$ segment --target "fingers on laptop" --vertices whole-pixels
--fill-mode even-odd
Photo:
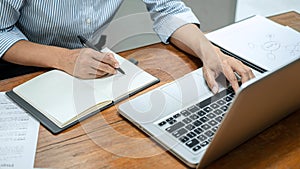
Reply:
[[[206,80],[207,84],[210,89],[214,94],[218,93],[218,89],[219,90],[218,84],[215,79],[216,79],[216,75],[217,77],[216,73],[209,69],[207,69],[204,65],[203,69],[203,73],[204,77]]]
[[[223,72],[226,78],[227,78],[236,93],[239,87],[239,86],[238,82],[240,81],[243,83],[255,77],[252,71],[248,66],[244,65],[241,61],[237,60],[234,58],[231,57],[223,61]],[[236,74],[237,72],[238,76]]]

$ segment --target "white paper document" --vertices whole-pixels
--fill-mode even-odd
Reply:
[[[206,37],[211,41],[226,50],[266,70],[275,70],[280,67],[283,66],[300,57],[300,33],[296,31],[291,28],[278,24],[264,17],[260,16],[254,16],[254,17],[247,19],[225,27],[207,34]]]
[[[4,92],[0,92],[0,169],[28,169],[33,168],[37,143],[39,127],[39,122],[38,122],[27,114],[24,110],[20,108],[15,104],[6,96]]]

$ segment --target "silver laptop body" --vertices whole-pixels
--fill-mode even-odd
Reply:
[[[202,168],[250,138],[286,116],[290,113],[300,108],[300,92],[299,88],[300,84],[300,59],[297,60],[275,71],[262,74],[255,72],[257,77],[247,82],[241,86],[237,94],[228,93],[226,87],[226,80],[220,77],[219,82],[221,87],[219,95],[213,95],[207,87],[202,74],[202,69],[198,69],[178,79],[121,104],[118,108],[120,114],[126,118],[142,130],[190,167]],[[213,103],[221,103],[218,105],[209,105],[205,107],[200,107],[203,100]],[[212,112],[220,112],[223,108],[225,113],[218,115]],[[224,100],[228,100],[232,96],[230,104],[223,103]],[[221,110],[215,110],[207,107],[215,107]],[[209,130],[200,132],[204,128]],[[191,123],[188,119],[194,119]],[[225,104],[226,109],[221,105]],[[204,114],[205,118],[199,115]],[[191,114],[196,111],[196,115]],[[187,116],[186,112],[190,112]],[[200,135],[194,134],[200,133]]]

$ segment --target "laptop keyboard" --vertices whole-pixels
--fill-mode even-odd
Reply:
[[[215,133],[227,110],[232,101],[235,94],[232,88],[228,88],[209,98],[205,100],[188,107],[178,112],[173,113],[157,123],[158,127],[165,131],[189,149],[194,153],[197,153],[204,149],[210,142]]]

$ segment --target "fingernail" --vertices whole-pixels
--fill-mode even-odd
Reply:
[[[218,87],[217,86],[213,86],[212,91],[215,95],[218,91]]]
[[[114,66],[115,68],[119,68],[120,66],[117,62]]]

